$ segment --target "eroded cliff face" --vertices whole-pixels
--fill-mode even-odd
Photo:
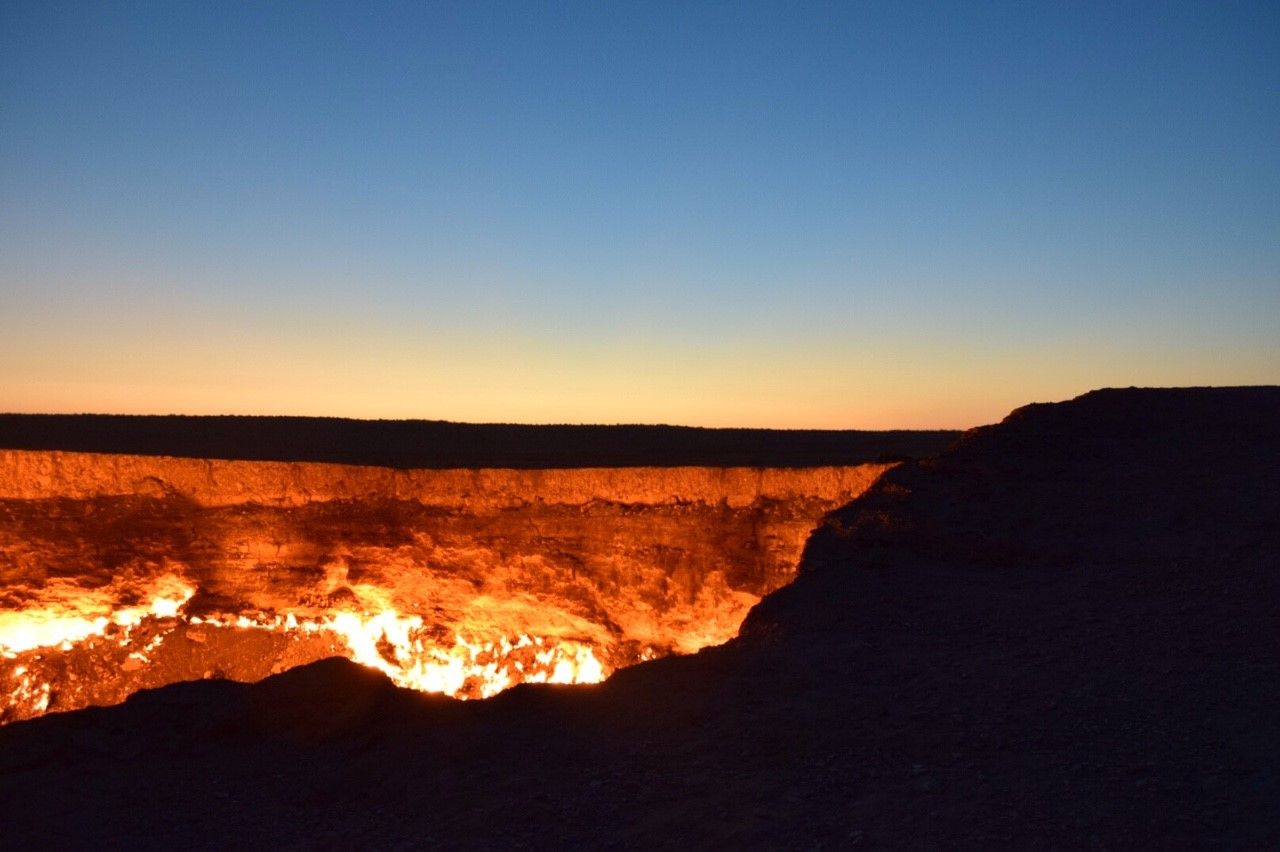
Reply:
[[[784,469],[722,468],[611,468],[540,470],[407,470],[310,463],[243,462],[32,451],[0,451],[0,683],[5,721],[94,704],[117,703],[135,690],[203,676],[256,680],[276,671],[337,653],[380,669],[402,685],[463,697],[482,697],[523,681],[592,682],[628,664],[670,653],[686,653],[731,639],[751,605],[792,578],[807,535],[825,513],[861,494],[889,465]]]

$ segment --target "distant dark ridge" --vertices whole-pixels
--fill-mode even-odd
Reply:
[[[960,436],[960,431],[877,431],[729,429],[663,426],[634,426],[469,424],[420,420],[360,420],[312,417],[0,414],[0,448],[271,461],[307,461],[409,468],[551,468],[665,466],[716,466],[798,467],[854,464],[936,454]]]

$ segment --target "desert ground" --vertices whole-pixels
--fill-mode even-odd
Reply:
[[[1270,848],[1280,843],[1280,632],[1280,388],[1101,390],[1065,403],[1032,405],[892,469],[861,497],[827,515],[807,540],[796,581],[768,596],[749,613],[738,637],[721,646],[626,668],[598,686],[519,686],[486,701],[460,702],[399,689],[381,675],[344,660],[324,660],[250,684],[208,679],[140,693],[119,706],[62,713],[0,727],[0,803],[6,844],[14,848],[128,846],[351,848],[485,847],[1082,848]]]

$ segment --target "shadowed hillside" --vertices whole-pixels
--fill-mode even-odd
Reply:
[[[343,661],[324,661],[250,685],[208,680],[144,693],[120,707],[54,715],[0,729],[0,812],[14,846],[296,844],[351,847],[571,845],[598,847],[697,846],[1031,848],[1268,848],[1280,843],[1280,638],[1280,388],[1251,389],[1101,391],[1067,403],[1023,407],[997,426],[975,430],[942,456],[895,467],[860,499],[830,515],[808,543],[800,577],[753,609],[740,638],[725,646],[626,669],[595,688],[518,687],[488,701],[463,704],[395,689],[386,679]]]
[[[842,465],[933,454],[959,436],[959,431],[880,431],[719,429],[667,426],[636,426],[470,424],[420,420],[361,420],[298,417],[64,415],[0,414],[0,449],[54,450],[221,459],[325,462],[407,468],[503,467],[537,468],[653,466],[719,466],[790,467]]]

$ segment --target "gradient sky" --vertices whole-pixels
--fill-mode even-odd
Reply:
[[[993,421],[1024,402],[1067,398],[1098,386],[1280,383],[1280,3],[579,4],[185,3],[71,4],[9,0],[0,5],[0,411],[304,414],[528,422],[640,422],[793,427],[964,427]]]

